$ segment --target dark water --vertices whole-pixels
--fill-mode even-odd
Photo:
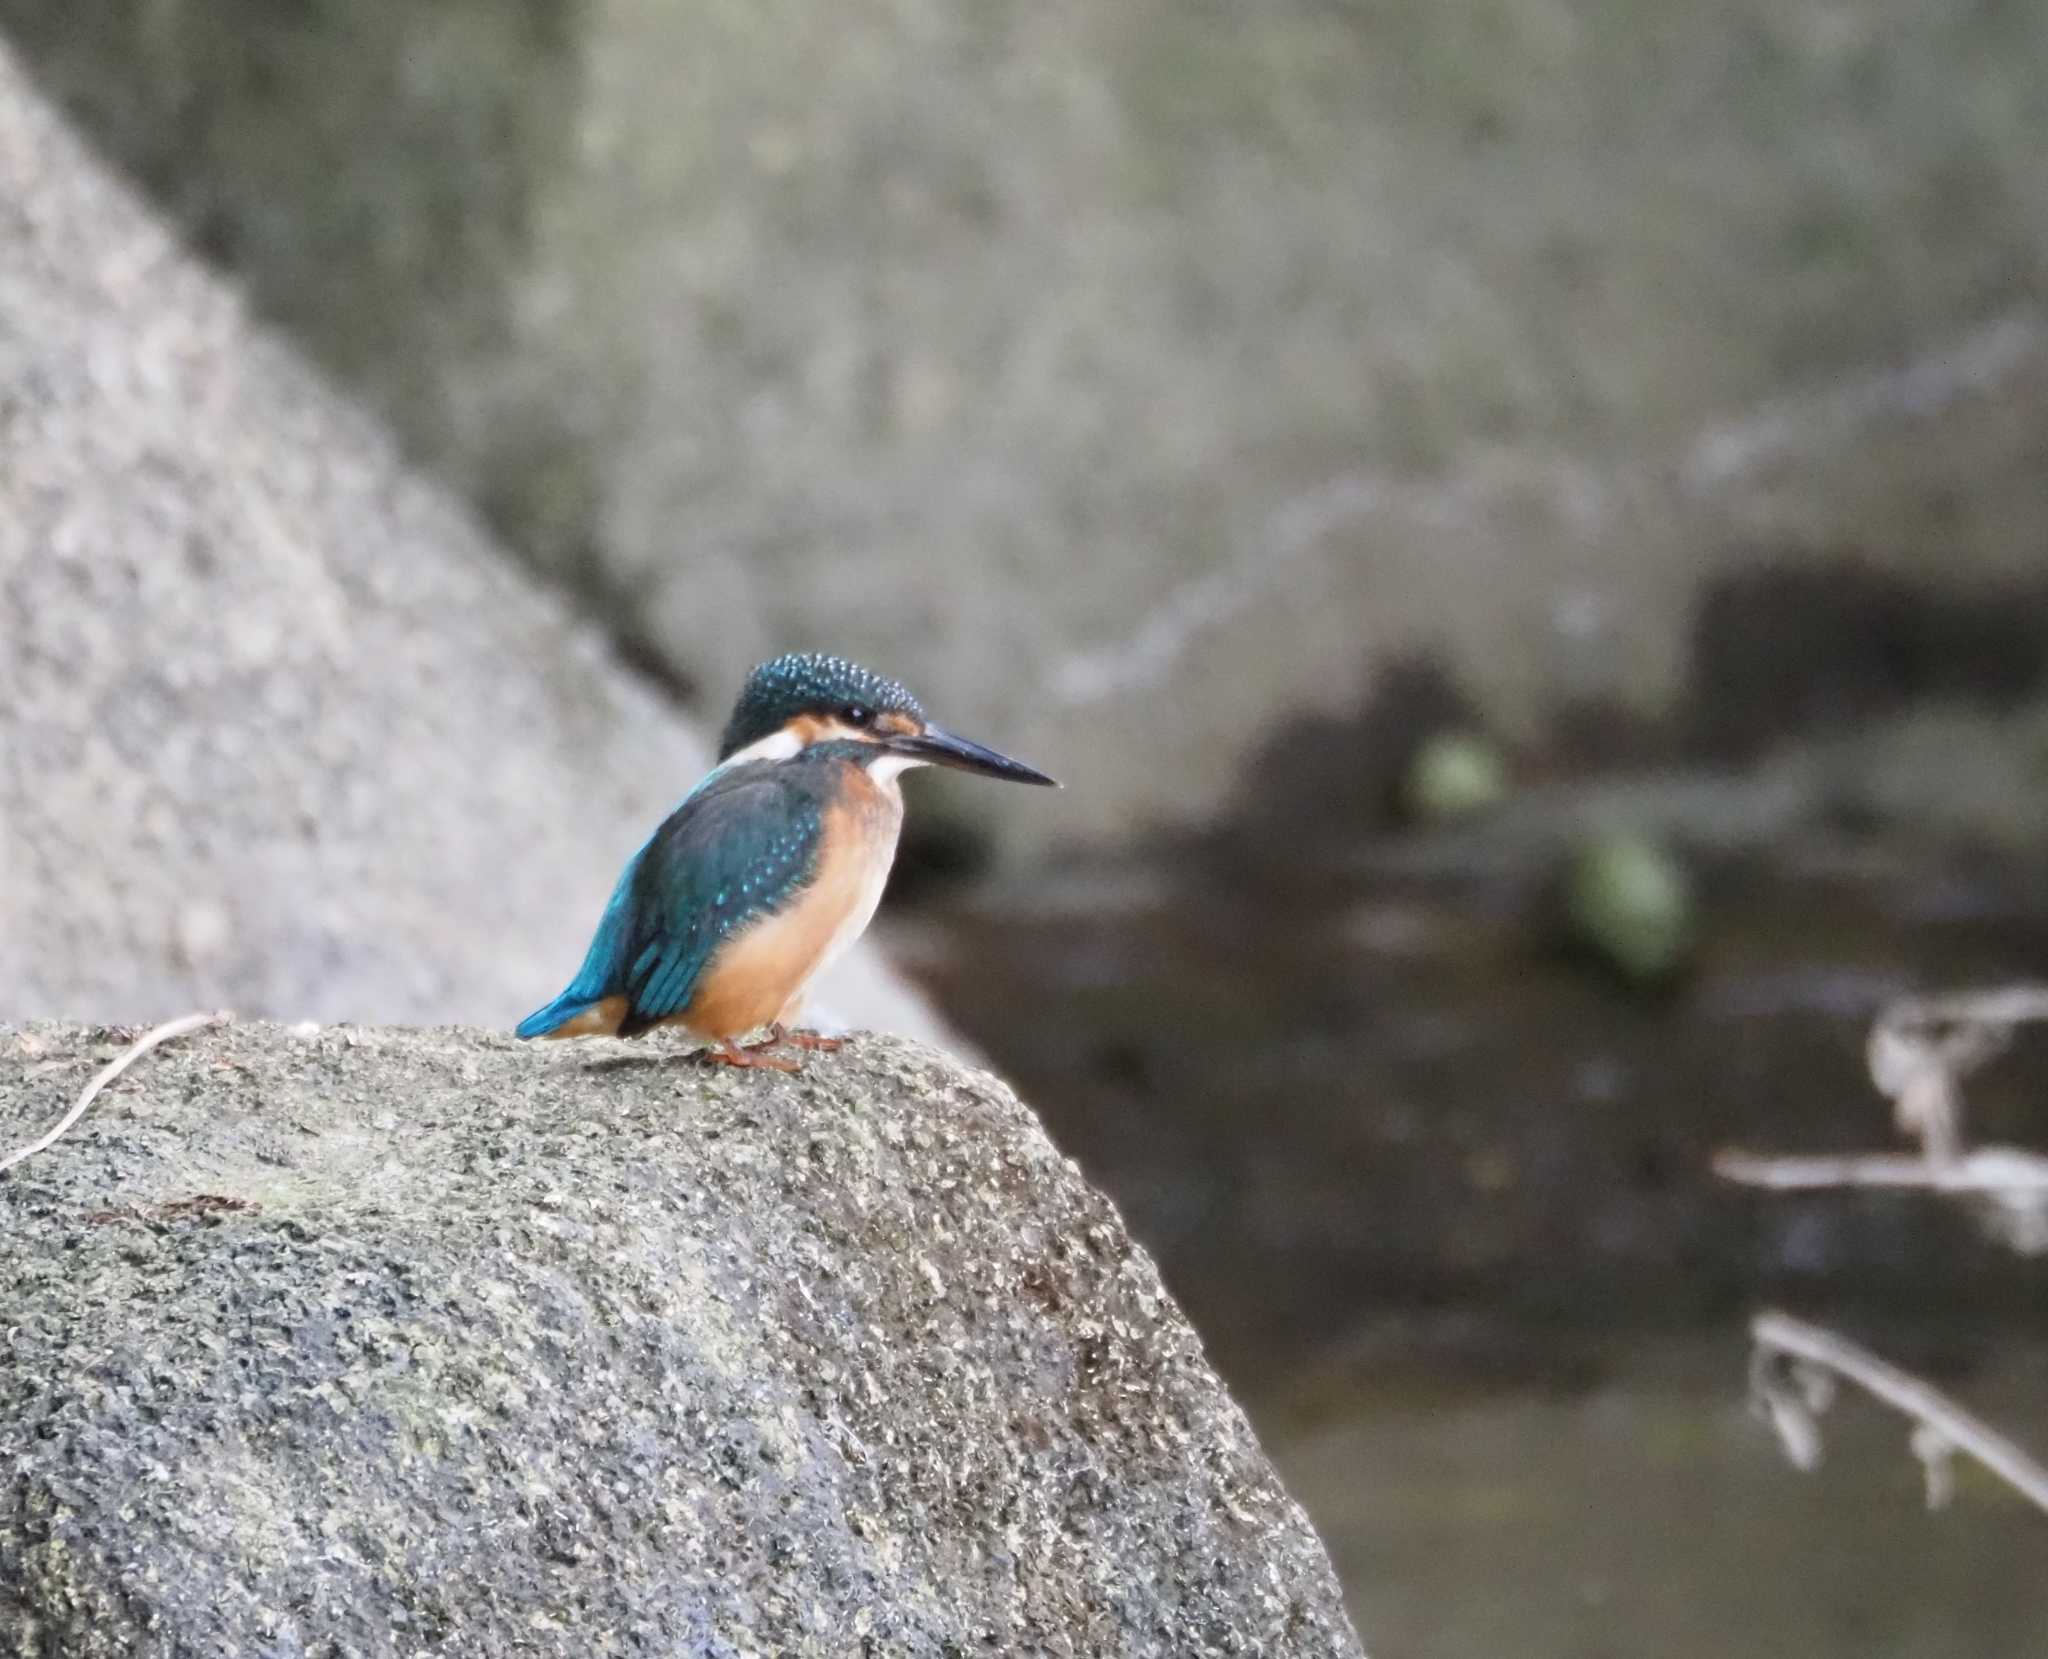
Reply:
[[[1554,946],[1546,848],[1381,840],[1244,853],[1213,841],[1139,863],[1092,865],[897,925],[895,944],[961,1026],[994,1057],[1145,1238],[1333,1549],[1370,1648],[1393,1656],[1894,1655],[1926,1659],[2048,1652],[2048,1521],[1976,1485],[1929,1519],[1897,1424],[1851,1408],[1823,1474],[1795,1475],[1743,1407],[1744,1321],[1752,1307],[1779,1302],[1852,1331],[1981,1400],[2013,1435],[2048,1453],[2048,1264],[2015,1256],[1957,1208],[1896,1196],[1761,1197],[1715,1183],[1707,1164],[1723,1145],[1784,1152],[1888,1148],[1892,1129],[1864,1073],[1863,1038],[1873,1013],[1902,992],[2048,977],[2048,889],[2034,867],[1805,829],[1767,849],[1698,855],[1703,930],[1691,970],[1661,993],[1637,994]],[[2032,1035],[1969,1089],[1971,1138],[2048,1144],[2048,1040]]]
[[[1420,1387],[1355,1395],[1347,1408],[1301,1414],[1272,1399],[1258,1412],[1267,1447],[1328,1541],[1368,1650],[1384,1659],[1734,1659],[2012,1659],[2048,1653],[2048,1520],[1982,1479],[1963,1478],[1949,1508],[1931,1515],[1899,1420],[1850,1398],[1828,1414],[1828,1458],[1813,1475],[1794,1473],[1743,1406],[1741,1341],[1637,1342],[1596,1386],[1567,1390]],[[2032,1346],[2006,1353],[1955,1386],[1972,1406],[2048,1450],[2048,1350]]]

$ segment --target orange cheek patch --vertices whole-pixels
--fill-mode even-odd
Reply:
[[[876,728],[893,735],[910,736],[918,735],[922,725],[909,715],[899,712],[889,712],[881,715],[876,722]]]

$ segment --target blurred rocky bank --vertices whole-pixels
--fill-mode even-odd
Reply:
[[[702,716],[769,646],[827,645],[902,672],[955,721],[1039,758],[1074,786],[1056,818],[955,795],[950,808],[1012,851],[1207,820],[1249,782],[1276,727],[1367,702],[1391,665],[1426,657],[1518,742],[1568,722],[1664,721],[1707,700],[1706,730],[1796,714],[1699,680],[1695,646],[1716,617],[1762,623],[1757,655],[1791,650],[1748,584],[1764,568],[1828,589],[1840,559],[1914,603],[2042,610],[2048,325],[2040,306],[2048,221],[2037,179],[2048,113],[2034,92],[2048,21],[2040,7],[1645,2],[1619,10],[1507,0],[1341,5],[791,3],[715,9],[639,0],[375,0],[283,7],[261,0],[0,0],[0,23],[108,153],[540,571]]]

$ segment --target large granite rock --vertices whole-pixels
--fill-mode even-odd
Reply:
[[[867,1036],[794,1078],[707,1070],[658,1041],[526,1047],[479,1033],[235,1026],[145,1056],[65,1138],[0,1179],[10,1267],[0,1288],[0,1647],[65,1656],[497,1654],[1285,1656],[1357,1655],[1324,1549],[1276,1479],[1144,1254],[1006,1088],[914,1044]],[[115,1048],[105,1032],[36,1024],[0,1032],[0,1149],[28,1140]]]
[[[239,303],[83,151],[0,52],[0,1016],[154,1017],[223,1002],[249,1014],[509,1023],[556,991],[573,970],[618,866],[706,764],[699,737],[491,543],[445,492],[409,475],[387,440],[247,319]],[[866,951],[824,991],[824,1008],[862,1024],[929,1032],[930,1014]]]
[[[2048,328],[2039,309],[2048,233],[2035,159],[2048,151],[2048,7],[1645,0],[1622,15],[1548,0],[1286,0],[1236,7],[1088,0],[809,0],[718,8],[645,0],[372,0],[287,7],[263,0],[0,0],[0,18],[118,155],[535,558],[563,574],[617,630],[713,699],[768,644],[822,644],[886,662],[950,720],[1035,756],[1072,786],[1058,811],[960,794],[1023,841],[1200,812],[1231,790],[1282,710],[1345,708],[1389,662],[1434,652],[1499,724],[1524,731],[1587,699],[1659,714],[1681,699],[1701,592],[1760,563],[1846,549],[1952,590],[2033,569],[2048,521]]]

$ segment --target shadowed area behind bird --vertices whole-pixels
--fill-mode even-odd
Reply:
[[[1733,1650],[1835,1659],[1969,1659],[2048,1643],[2030,1519],[1967,1485],[1960,1514],[1928,1518],[1896,1424],[1869,1424],[1842,1439],[1818,1485],[1784,1468],[1767,1434],[1743,1415],[1741,1315],[1764,1297],[1832,1308],[1959,1386],[2024,1443],[2048,1448],[2048,1333],[2037,1261],[2014,1257],[1953,1208],[1900,1196],[1765,1197],[1714,1184],[1707,1165],[1718,1146],[1821,1152],[1890,1144],[1889,1111],[1865,1071],[1864,1033],[1879,1007],[1908,990],[2040,978],[2048,964],[2048,880],[2037,839],[2048,776],[2048,709],[1920,711],[1898,722],[1824,688],[1866,683],[1856,663],[1805,637],[1806,679],[1783,664],[1714,731],[1755,751],[1766,703],[1816,690],[1836,730],[1732,773],[1651,770],[1530,785],[1477,824],[1399,829],[1389,801],[1416,734],[1470,715],[1449,684],[1421,669],[1395,677],[1384,705],[1286,746],[1237,821],[1138,856],[1084,863],[898,923],[891,938],[954,1019],[997,1058],[1152,1245],[1327,1536],[1373,1639],[1422,1659],[1512,1651],[1542,1659],[1642,1652],[1711,1659]],[[1697,892],[1697,939],[1677,976],[1639,989],[1558,944],[1556,867],[1583,834],[1618,819],[1680,848]],[[2033,1031],[1969,1088],[1972,1136],[2041,1145],[2048,1037]],[[1696,742],[1689,722],[1602,737],[1672,759]]]

